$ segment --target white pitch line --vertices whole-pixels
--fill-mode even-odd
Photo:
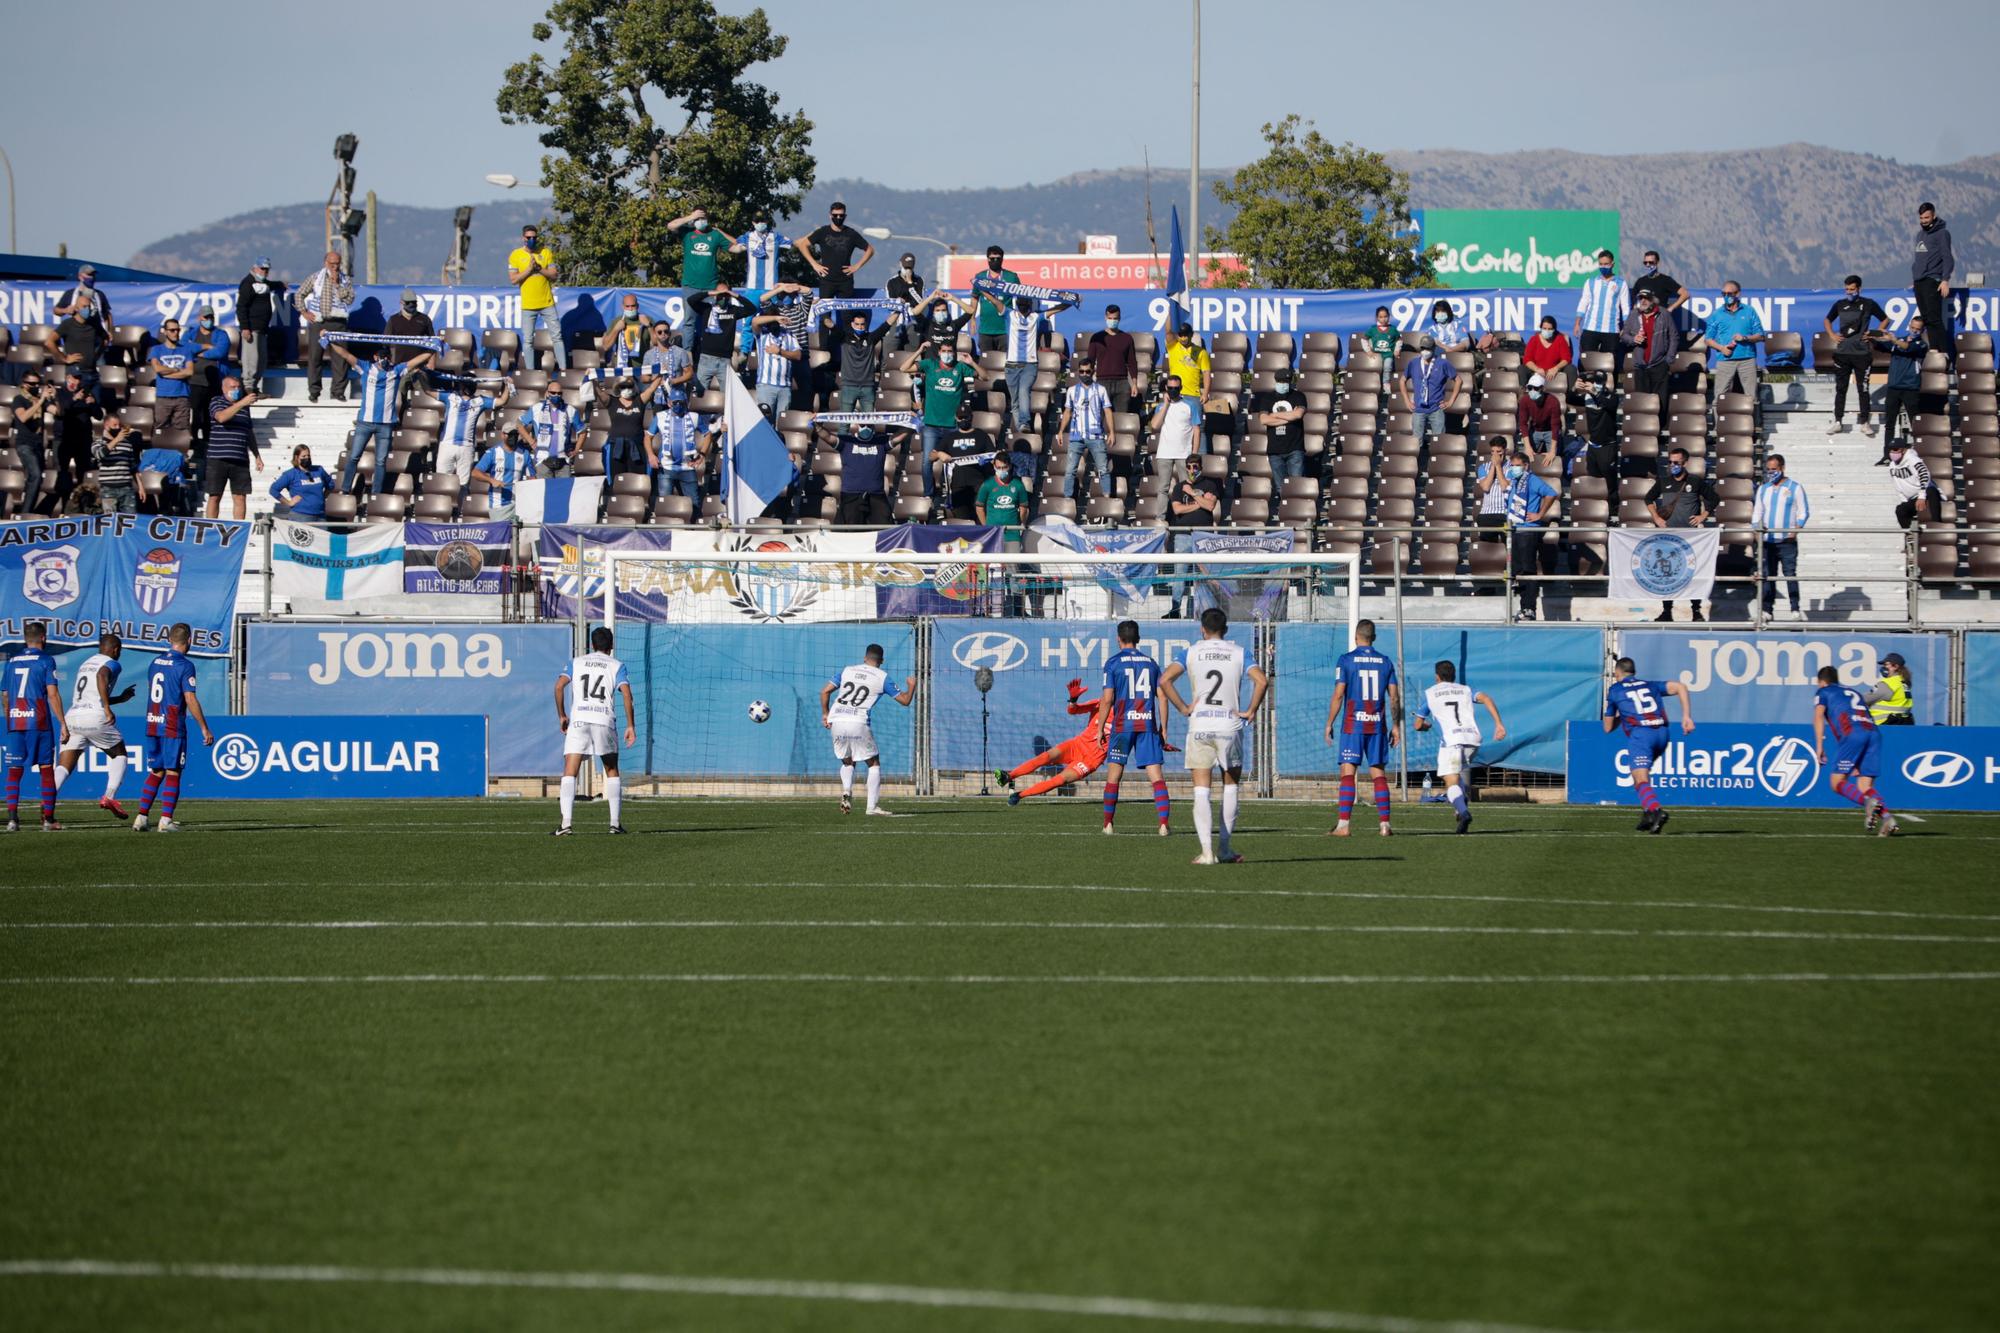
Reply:
[[[1900,973],[1584,974],[1405,975],[1383,974],[1225,975],[1052,974],[1038,975],[961,974],[956,975],[796,973],[409,974],[187,976],[0,976],[0,986],[205,987],[400,985],[714,985],[777,984],[891,986],[1210,986],[1287,987],[1475,985],[1490,986],[1570,985],[1803,984],[1979,982],[2000,981],[2000,971]]]
[[[1184,932],[1242,932],[1246,933],[1562,937],[2000,945],[2000,936],[1837,932],[1726,930],[1649,930],[1613,928],[1137,921],[814,919],[760,920],[711,919],[599,920],[266,920],[0,922],[0,931],[237,930],[308,931],[493,930],[969,930]]]
[[[1242,1327],[1336,1330],[1345,1333],[1563,1333],[1553,1329],[1468,1320],[1438,1321],[1322,1310],[1310,1310],[908,1285],[634,1273],[543,1272],[296,1265],[263,1265],[31,1259],[0,1261],[0,1277],[57,1277],[517,1289],[630,1293],[977,1310]]]
[[[1714,911],[1935,921],[2000,922],[2000,914],[1948,913],[1899,910],[1705,902],[1684,900],[1542,898],[1524,896],[1340,890],[1220,888],[1170,888],[1147,885],[1070,884],[1039,882],[910,882],[875,884],[853,881],[786,881],[562,880],[496,880],[469,882],[430,879],[310,883],[294,880],[208,882],[198,881],[97,882],[0,886],[21,891],[121,890],[154,893],[178,890],[294,889],[313,892],[382,889],[555,889],[570,891],[601,889],[709,889],[732,892],[747,889],[793,889],[863,891],[1004,891],[1220,897],[1260,897],[1405,902],[1446,902],[1624,909]]]

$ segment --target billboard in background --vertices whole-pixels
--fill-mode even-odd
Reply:
[[[1424,246],[1448,288],[1575,288],[1597,273],[1596,252],[1607,248],[1619,254],[1620,214],[1616,211],[1584,210],[1483,210],[1423,209],[1417,214]],[[1631,279],[1622,267],[1617,271],[1628,283]]]
[[[562,741],[555,722],[553,684],[572,661],[573,627],[566,625],[341,623],[335,624],[249,624],[245,673],[246,709],[262,714],[361,715],[395,713],[414,719],[439,715],[479,713],[489,723],[491,771],[495,776],[546,776],[560,774]]]
[[[1817,762],[1811,725],[1704,724],[1696,712],[1697,730],[1684,736],[1675,722],[1662,763],[1651,770],[1651,780],[1667,807],[1678,805],[1845,810],[1860,815],[1855,805],[1832,792],[1826,768]],[[2000,811],[2000,728],[1920,726],[1882,728],[1882,761],[1877,786],[1891,810]],[[1604,732],[1599,721],[1572,723],[1569,729],[1568,799],[1573,803],[1635,804],[1622,731]]]
[[[222,657],[232,649],[237,594],[251,527],[248,522],[126,514],[47,518],[0,523],[0,643],[20,643],[27,622],[43,622],[50,645],[94,645],[103,633],[117,633],[133,651],[163,650],[171,625],[186,621],[192,630],[191,654]]]
[[[203,745],[198,735],[189,740],[181,790],[183,799],[419,799],[484,797],[487,791],[487,718],[480,716],[242,716],[211,720],[214,746]],[[145,741],[143,716],[121,719],[120,733],[135,756]],[[81,768],[101,776],[108,762],[104,753],[89,747]]]
[[[1165,253],[1115,253],[1007,254],[1004,267],[1016,273],[1021,283],[1064,290],[1143,289],[1164,290],[1168,259]],[[947,255],[939,258],[939,285],[954,291],[967,291],[973,279],[987,269],[983,252],[973,254]],[[1203,253],[1204,272],[1243,273],[1248,269],[1239,256],[1228,252]]]
[[[1884,653],[1902,654],[1912,674],[1915,715],[1920,725],[1948,721],[1950,638],[1942,633],[1775,632],[1761,633],[1716,628],[1707,634],[1680,630],[1624,630],[1618,634],[1619,654],[1633,658],[1641,677],[1651,680],[1679,680],[1688,686],[1696,722],[1770,723],[1811,721],[1818,670],[1830,664],[1839,670],[1841,683],[1866,690],[1879,679],[1875,666]]]

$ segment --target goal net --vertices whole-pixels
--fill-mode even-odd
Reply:
[[[1087,719],[1068,712],[1072,680],[1088,700],[1098,698],[1121,621],[1136,622],[1140,647],[1166,667],[1201,635],[1202,612],[1222,611],[1231,637],[1269,672],[1280,627],[1312,627],[1336,658],[1364,613],[1359,562],[1353,554],[1301,552],[1268,539],[1264,549],[1003,552],[979,549],[877,550],[878,533],[746,534],[674,532],[663,550],[660,534],[599,531],[574,553],[573,576],[544,589],[543,613],[574,615],[580,639],[599,624],[612,629],[633,683],[639,740],[622,758],[629,792],[831,796],[841,768],[824,714],[863,709],[887,791],[896,794],[977,794],[996,769],[1012,769],[1079,732]],[[1249,769],[1265,766],[1283,727],[1320,732],[1328,695],[1317,681],[1291,699],[1280,681],[1250,741]],[[867,663],[870,647],[881,649],[881,679],[844,671]],[[1169,716],[1166,739],[1177,745],[1181,718]]]

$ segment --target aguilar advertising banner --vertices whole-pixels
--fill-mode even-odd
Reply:
[[[120,514],[0,523],[0,643],[19,643],[25,621],[45,622],[52,645],[89,645],[107,631],[120,634],[129,651],[163,647],[170,626],[187,621],[193,632],[192,652],[197,655],[227,655],[231,646],[237,593],[251,524],[244,522]]]
[[[1604,248],[1619,254],[1620,216],[1616,211],[1564,210],[1470,210],[1424,209],[1417,214],[1424,244],[1447,287],[1576,288],[1597,272],[1597,253]]]
[[[1106,621],[1034,621],[977,619],[941,623],[934,628],[931,719],[932,761],[939,769],[977,771],[982,768],[981,703],[974,676],[982,666],[994,672],[994,686],[986,699],[987,767],[1011,768],[1080,731],[1085,719],[1066,714],[1068,680],[1080,679],[1091,697],[1102,693],[1104,663],[1117,649],[1114,624]],[[1200,639],[1199,627],[1188,621],[1140,621],[1141,648],[1167,667],[1181,650]],[[1254,652],[1253,625],[1232,625],[1228,637]],[[1167,719],[1166,736],[1171,744],[1180,745],[1186,721],[1176,713]],[[1184,773],[1184,757],[1177,753],[1167,755],[1169,769]],[[1245,767],[1252,771],[1260,759],[1252,754]]]
[[[999,590],[989,586],[986,569],[962,565],[896,565],[886,560],[881,567],[875,614],[885,619],[925,616],[969,616],[997,614]],[[880,530],[874,535],[877,554],[892,558],[898,552],[938,553],[997,552],[1002,548],[1001,528],[906,524]]]
[[[1445,297],[1474,332],[1533,330],[1544,312],[1555,313],[1566,330],[1576,311],[1578,293],[1558,286],[1517,287],[1495,285],[1444,292],[1433,290],[1334,291],[1198,289],[1190,294],[1188,318],[1205,337],[1216,332],[1356,332],[1371,326],[1376,305],[1389,305],[1398,328],[1413,329],[1429,320],[1433,301]],[[185,321],[196,304],[217,302],[224,324],[233,324],[235,288],[190,284],[103,283],[119,322],[153,325],[169,314]],[[419,302],[439,328],[518,329],[518,296],[510,289],[429,286],[417,288]],[[1120,304],[1128,331],[1164,331],[1180,314],[1161,289],[1082,290],[1082,304],[1055,316],[1055,328],[1066,336],[1101,328],[1106,305]],[[1812,339],[1832,303],[1844,294],[1837,288],[1816,289],[1748,289],[1744,296],[1770,331],[1800,332],[1810,361]],[[558,310],[566,340],[598,339],[607,328],[606,313],[625,290],[558,287]],[[0,282],[0,324],[46,323],[64,284]],[[399,286],[358,287],[353,327],[378,330],[399,306]],[[1957,326],[1964,331],[2000,332],[2000,291],[1981,289],[1967,292]],[[1907,288],[1881,288],[1866,292],[1885,308],[1893,329],[1902,330],[1917,307]],[[654,320],[680,321],[683,303],[677,291],[639,290],[640,309]],[[1719,304],[1719,288],[1692,288],[1688,309],[1703,319]],[[1629,282],[1636,272],[1621,269],[1620,276]]]
[[[1810,722],[1819,669],[1830,664],[1839,668],[1841,683],[1865,689],[1879,679],[1876,665],[1885,653],[1903,655],[1912,675],[1916,718],[1921,725],[1947,721],[1950,643],[1947,635],[1912,633],[1767,633],[1719,631],[1700,635],[1680,630],[1626,630],[1618,635],[1620,654],[1632,657],[1642,678],[1680,681],[1688,686],[1696,722]]]
[[[403,556],[403,590],[407,593],[432,594],[497,594],[502,592],[512,539],[512,526],[505,522],[437,524],[413,522],[405,525]]]
[[[1676,721],[1665,756],[1650,776],[1664,803],[1674,805],[1856,810],[1854,804],[1832,793],[1826,767],[1817,761],[1811,725],[1707,724],[1696,711],[1697,730],[1683,736]],[[1877,785],[1891,810],[2000,811],[2000,728],[1919,726],[1881,728],[1883,759]],[[1604,732],[1599,721],[1572,723],[1569,729],[1568,797],[1572,803],[1635,804],[1622,731]]]
[[[1601,702],[1602,633],[1597,629],[1580,627],[1493,627],[1405,626],[1399,676],[1404,691],[1406,762],[1413,773],[1429,769],[1436,759],[1437,731],[1415,732],[1412,724],[1423,690],[1435,681],[1434,662],[1452,660],[1459,681],[1492,697],[1509,731],[1506,741],[1493,740],[1491,722],[1482,709],[1477,715],[1486,738],[1476,762],[1538,772],[1562,772],[1565,760],[1565,726],[1575,718],[1595,716]],[[1274,688],[1279,705],[1278,772],[1286,777],[1338,773],[1336,749],[1325,742],[1324,725],[1338,658],[1348,647],[1346,625],[1284,624],[1277,627]],[[1392,627],[1386,627],[1377,647],[1394,658],[1397,651]]]
[[[359,715],[394,713],[411,719],[478,712],[490,723],[491,772],[499,776],[555,775],[561,771],[561,740],[554,721],[553,684],[572,659],[573,631],[570,625],[350,624],[251,624],[248,628],[245,680],[247,709],[256,714]]]
[[[210,720],[216,744],[204,747],[198,735],[189,742],[181,790],[184,799],[417,799],[485,796],[487,787],[486,744],[487,719],[480,716],[367,716],[319,717],[239,716]],[[144,735],[143,717],[121,718],[120,731],[134,755],[140,752]],[[101,752],[87,748],[83,768],[91,774],[102,774],[107,760]],[[81,790],[97,790],[94,780]]]

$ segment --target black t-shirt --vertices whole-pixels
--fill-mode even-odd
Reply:
[[[1190,482],[1184,475],[1176,483],[1171,495],[1168,517],[1169,526],[1214,526],[1220,506],[1215,510],[1194,509],[1184,513],[1173,512],[1172,505],[1189,503],[1195,496],[1205,493],[1216,497],[1219,503],[1222,493],[1221,482],[1202,476]]]
[[[610,409],[608,439],[638,439],[645,434],[645,412],[643,407],[636,404],[629,410],[615,406]]]
[[[875,378],[874,350],[891,326],[884,323],[857,335],[848,324],[839,324],[833,329],[829,340],[839,351],[840,383],[847,386],[872,386]]]
[[[878,428],[867,441],[861,440],[857,435],[844,433],[839,436],[839,450],[842,460],[841,489],[843,496],[885,493],[885,468],[893,438]]]
[[[1286,424],[1266,426],[1269,455],[1281,455],[1304,451],[1303,419]],[[1293,410],[1304,407],[1303,395],[1294,386],[1285,392],[1259,391],[1252,396],[1252,417],[1262,413]]]
[[[866,247],[867,241],[859,230],[843,225],[837,228],[828,223],[816,229],[806,238],[820,263],[837,275],[852,261],[852,255]]]
[[[25,420],[13,414],[16,409],[26,409],[33,406],[39,395],[23,389],[16,392],[9,405],[9,420],[12,442],[16,448],[34,448],[39,458],[43,437],[43,412],[35,411]]]
[[[1567,393],[1565,401],[1571,407],[1579,409],[1584,413],[1586,430],[1592,443],[1600,445],[1615,443],[1618,425],[1613,395],[1607,390],[1572,389]]]
[[[80,354],[83,358],[79,365],[85,369],[94,369],[102,352],[104,337],[101,327],[93,321],[72,316],[63,320],[57,327],[58,342],[65,352]]]
[[[991,433],[960,428],[941,438],[934,452],[943,452],[954,460],[971,457],[981,458],[977,463],[949,464],[945,485],[949,491],[954,511],[962,510],[969,515],[974,514],[978,489],[991,474],[991,457],[998,447]]]
[[[739,319],[755,315],[757,307],[732,292],[718,299],[705,294],[690,299],[689,303],[703,322],[703,331],[700,337],[699,350],[702,355],[728,359],[735,353],[738,339],[736,329]]]
[[[1871,354],[1871,349],[1864,335],[1871,320],[1887,324],[1887,317],[1882,307],[1871,298],[1864,295],[1856,297],[1843,297],[1835,301],[1829,310],[1826,319],[1834,326],[1838,340],[1836,350],[1842,354],[1854,355]]]
[[[1635,302],[1640,294],[1649,292],[1653,295],[1658,306],[1663,311],[1679,297],[1680,285],[1677,280],[1665,273],[1656,273],[1636,280],[1631,287],[1631,296]]]
[[[57,405],[62,416],[62,440],[65,445],[72,448],[87,448],[95,428],[95,422],[103,419],[105,412],[89,392],[74,394],[65,387],[57,392]]]
[[[913,275],[907,279],[900,270],[886,282],[887,297],[904,301],[913,308],[923,300],[925,293],[922,277]]]

